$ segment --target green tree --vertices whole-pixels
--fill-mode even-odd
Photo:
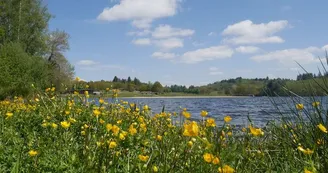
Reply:
[[[61,31],[57,29],[57,30],[50,33],[47,42],[48,51],[47,54],[47,59],[51,73],[50,72],[51,78],[51,83],[52,83],[59,89],[62,85],[60,84],[69,84],[69,82],[73,79],[74,75],[74,68],[68,61],[65,57],[63,53],[69,50],[69,42],[68,44],[69,35],[63,31]]]
[[[41,0],[7,0],[9,1],[1,2],[0,23],[1,28],[3,35],[0,39],[0,44],[4,44],[6,42],[16,42],[20,43],[24,51],[30,55],[36,55],[41,56],[45,53],[46,49],[46,42],[48,26],[48,22],[51,16],[48,12],[46,6],[43,6]]]
[[[113,81],[114,82],[118,82],[118,80],[117,76],[114,76]]]
[[[163,92],[163,87],[160,82],[156,81],[152,86],[151,90],[152,92],[156,92],[160,93]]]
[[[0,69],[1,73],[0,78],[0,99],[4,99],[6,97],[11,96],[15,96],[19,95],[24,96],[28,95],[32,89],[31,85],[36,83],[41,85],[46,83],[46,78],[43,74],[44,70],[40,70],[39,68],[45,67],[42,59],[38,59],[30,56],[25,52],[19,43],[6,43],[1,47],[0,52]]]

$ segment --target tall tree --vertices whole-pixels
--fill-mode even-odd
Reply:
[[[0,39],[0,44],[7,42],[19,42],[22,47],[24,51],[30,55],[38,55],[40,56],[44,54],[46,50],[46,45],[45,40],[47,36],[48,26],[48,22],[51,16],[48,12],[46,6],[43,6],[41,0],[8,0],[0,3],[2,9],[0,12],[0,27],[2,31],[3,35]]]
[[[117,76],[114,76],[113,81],[114,82],[118,82],[118,80]]]
[[[74,68],[67,60],[64,55],[64,51],[65,52],[70,49],[69,48],[69,42],[68,44],[69,35],[65,32],[57,29],[49,34],[47,41],[47,45],[48,49],[47,56],[46,58],[49,64],[49,67],[51,71],[51,81],[57,88],[61,88],[61,84],[68,84],[72,79],[74,75]]]

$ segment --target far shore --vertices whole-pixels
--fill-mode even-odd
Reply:
[[[147,96],[149,97],[145,96],[137,96],[133,97],[133,96],[131,97],[118,97],[121,98],[142,98],[140,99],[147,98],[157,98],[161,99],[166,98],[248,98],[252,96]]]

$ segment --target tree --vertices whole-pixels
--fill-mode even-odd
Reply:
[[[34,55],[41,56],[45,53],[46,49],[46,43],[45,41],[47,37],[48,22],[51,16],[48,12],[46,6],[43,6],[41,0],[11,0],[1,4],[0,21],[1,31],[3,36],[0,39],[0,44],[4,44],[6,42],[18,42],[26,53],[30,55]]]
[[[160,82],[156,81],[153,85],[151,89],[152,93],[153,92],[161,93],[163,91],[163,87]]]
[[[135,77],[133,81],[134,84],[138,86],[141,85],[141,81]]]
[[[67,60],[64,55],[64,51],[65,52],[70,49],[69,48],[69,42],[68,44],[69,35],[63,31],[61,31],[57,29],[57,30],[52,32],[49,34],[49,38],[47,41],[48,52],[47,53],[47,59],[51,73],[51,82],[59,89],[62,83],[63,84],[68,84],[72,79],[74,75],[74,68]]]
[[[114,76],[113,82],[118,82],[118,80],[117,76]]]
[[[5,97],[12,96],[25,96],[29,94],[32,89],[31,84],[39,84],[39,86],[46,83],[47,81],[45,76],[43,76],[45,71],[39,68],[42,67],[47,67],[42,64],[44,62],[42,58],[38,59],[28,55],[23,49],[19,43],[6,43],[1,47],[0,52],[0,69],[1,73],[0,78],[0,99],[4,99]]]
[[[128,83],[131,83],[131,80],[130,75],[127,80]]]

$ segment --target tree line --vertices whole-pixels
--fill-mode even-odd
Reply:
[[[275,95],[284,96],[288,95],[292,92],[299,95],[311,95],[313,91],[318,95],[323,95],[326,93],[318,87],[312,79],[318,79],[319,83],[323,81],[322,79],[328,77],[324,75],[314,75],[311,73],[305,73],[303,74],[299,74],[296,78],[296,80],[279,78],[274,79],[264,78],[260,78],[248,79],[240,77],[218,81],[207,85],[201,86],[189,86],[179,85],[163,86],[160,82],[156,81],[155,83],[147,82],[149,83],[142,82],[137,78],[133,78],[129,77],[126,79],[115,76],[112,81],[91,81],[86,83],[90,88],[98,90],[104,90],[108,88],[118,89],[132,92],[135,91],[148,91],[155,92],[160,94],[167,93],[182,93],[200,95],[217,95],[240,96],[277,96]],[[315,90],[306,88],[311,85],[314,86]]]
[[[71,82],[74,75],[74,67],[68,61],[64,55],[65,51],[69,50],[69,42],[68,44],[69,35],[65,32],[60,30],[50,31],[48,27],[49,21],[53,16],[48,11],[47,7],[43,4],[41,0],[0,0],[0,69],[1,73],[0,80],[0,100],[10,96],[26,96],[31,93],[32,89],[31,85],[34,84],[34,86],[40,89],[51,86],[55,87],[59,91],[65,89],[64,85],[67,85]]]

